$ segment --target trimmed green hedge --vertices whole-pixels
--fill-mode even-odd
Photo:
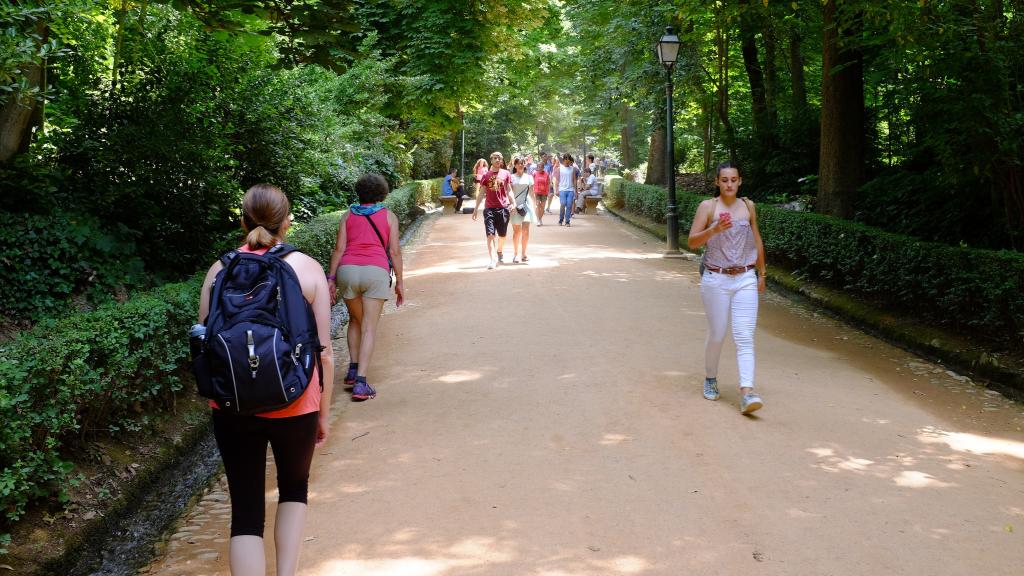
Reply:
[[[30,500],[63,494],[72,466],[62,457],[78,438],[97,432],[120,433],[144,428],[146,407],[163,406],[192,379],[187,375],[187,328],[195,321],[204,269],[188,281],[166,285],[134,296],[124,304],[108,303],[91,312],[76,314],[57,321],[42,321],[37,327],[0,346],[0,511],[0,527],[20,517]],[[334,248],[339,211],[296,226],[288,241],[326,265]],[[413,182],[394,191],[385,202],[405,226],[423,211],[417,207],[418,200],[436,198],[440,188],[438,180]]]
[[[818,214],[790,211],[762,204],[758,208],[759,223],[769,260],[781,263],[806,277],[947,327],[967,330],[1006,342],[1024,344],[1024,253],[971,249],[926,242],[856,223]],[[613,177],[607,186],[606,203],[656,221],[664,221],[666,190]],[[677,193],[682,236],[684,241],[697,206],[707,197],[685,192]]]

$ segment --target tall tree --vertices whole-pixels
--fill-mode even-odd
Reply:
[[[744,66],[749,81],[754,129],[754,134],[762,154],[768,150],[772,132],[774,128],[770,118],[765,76],[759,57],[756,39],[756,32],[758,28],[762,28],[764,20],[759,14],[751,1],[747,1],[741,13],[740,22],[741,52]]]
[[[822,85],[821,134],[818,202],[818,212],[845,218],[853,217],[857,192],[864,181],[865,159],[864,118],[864,81],[862,53],[851,43],[858,35],[859,14],[838,10],[838,0],[826,0],[823,9],[824,37]]]

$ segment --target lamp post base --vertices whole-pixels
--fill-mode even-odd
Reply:
[[[694,259],[694,255],[677,250],[667,250],[661,255],[667,259],[677,259],[691,261]]]

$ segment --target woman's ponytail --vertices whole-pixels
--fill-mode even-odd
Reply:
[[[269,232],[264,226],[258,225],[247,233],[246,242],[250,250],[256,250],[272,246],[278,243],[277,237]]]
[[[281,241],[279,234],[282,226],[290,214],[290,204],[286,196],[278,187],[268,184],[258,184],[251,187],[246,193],[243,200],[242,213],[244,227],[247,232],[246,243],[251,250],[256,250],[273,246]]]

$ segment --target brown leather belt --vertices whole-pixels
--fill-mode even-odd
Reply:
[[[753,264],[745,266],[726,268],[720,268],[708,265],[704,267],[709,271],[716,273],[731,275],[739,275],[755,268],[757,264]]]

